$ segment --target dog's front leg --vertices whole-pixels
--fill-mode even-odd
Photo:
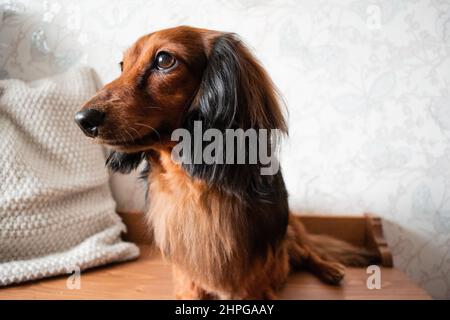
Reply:
[[[176,299],[183,300],[196,300],[200,299],[201,300],[214,299],[214,295],[209,293],[195,282],[190,279],[191,278],[179,268],[173,264],[172,269],[174,284],[174,290]]]

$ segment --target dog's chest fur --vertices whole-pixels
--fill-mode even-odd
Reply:
[[[169,153],[161,153],[157,161],[152,161],[152,169],[149,175],[149,183],[148,198],[149,203],[148,220],[153,229],[156,243],[167,258],[194,278],[199,278],[213,286],[224,282],[231,283],[239,283],[243,270],[247,269],[250,259],[248,250],[250,241],[249,232],[251,227],[246,216],[246,210],[238,198],[214,188],[197,179],[193,179],[179,166],[172,162]],[[234,275],[236,281],[230,281],[230,275]]]

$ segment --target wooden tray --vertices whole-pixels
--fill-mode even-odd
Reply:
[[[367,214],[356,216],[311,215],[298,215],[298,217],[304,224],[308,232],[316,234],[326,234],[346,241],[355,245],[374,250],[379,253],[382,267],[393,267],[393,259],[383,235],[382,222],[380,218],[372,214]],[[122,218],[128,229],[128,233],[124,236],[125,240],[131,241],[140,244],[152,244],[152,237],[147,227],[144,214],[140,213],[124,212],[118,212]]]

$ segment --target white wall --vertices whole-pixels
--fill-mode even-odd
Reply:
[[[62,71],[80,62],[93,66],[105,83],[118,75],[122,51],[140,35],[166,27],[183,24],[236,32],[254,49],[285,96],[290,112],[290,137],[283,147],[282,164],[293,208],[315,212],[346,213],[373,212],[385,218],[385,231],[397,265],[435,297],[450,299],[450,2],[435,0],[397,1],[333,0],[285,1],[258,0],[186,1],[128,1],[112,0],[84,1],[0,1],[3,13],[0,28],[0,75],[30,79]],[[118,193],[120,209],[140,209],[142,202],[134,178],[119,182],[130,186],[131,191]]]

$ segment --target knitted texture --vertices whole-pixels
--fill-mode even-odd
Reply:
[[[108,185],[108,173],[104,165],[104,155],[101,147],[89,141],[74,122],[74,114],[80,107],[96,90],[95,82],[90,69],[82,67],[54,77],[27,83],[19,80],[0,80],[0,286],[71,272],[76,268],[85,269],[116,261],[122,261],[138,257],[139,251],[134,244],[121,241],[120,235],[127,229],[115,212],[115,204]]]

